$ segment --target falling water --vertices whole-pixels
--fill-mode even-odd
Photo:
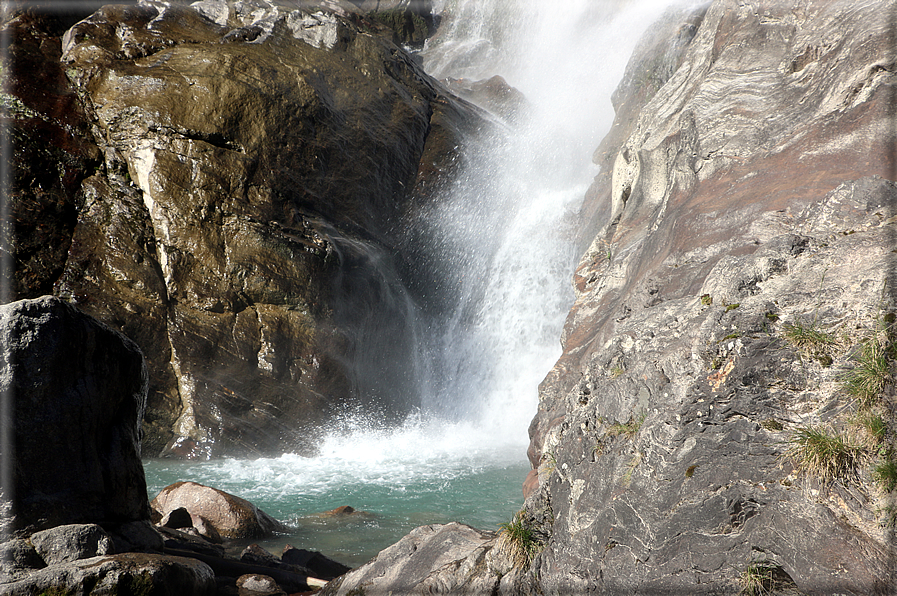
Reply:
[[[573,298],[570,280],[576,257],[572,241],[577,211],[596,170],[590,156],[613,121],[610,97],[642,32],[670,2],[657,0],[571,0],[561,4],[519,0],[447,0],[437,5],[443,12],[443,27],[422,52],[425,68],[436,78],[476,80],[498,75],[523,94],[526,104],[513,123],[495,116],[493,125],[463,148],[466,169],[409,231],[409,245],[420,257],[420,275],[433,283],[431,304],[420,304],[419,351],[425,370],[420,409],[399,427],[387,430],[362,418],[345,420],[322,444],[320,456],[311,459],[290,455],[251,462],[235,460],[195,463],[148,462],[147,469],[151,497],[168,483],[188,477],[243,496],[297,527],[297,535],[283,539],[322,550],[355,566],[418,524],[457,520],[492,529],[521,505],[520,486],[528,470],[525,455],[528,423],[537,410],[537,386],[560,354],[559,336]],[[318,517],[314,513],[343,505],[371,512],[345,523]]]

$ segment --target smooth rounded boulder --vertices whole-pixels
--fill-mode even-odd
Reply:
[[[230,539],[251,538],[260,538],[279,532],[289,530],[286,526],[244,499],[220,490],[193,482],[178,482],[162,489],[151,503],[152,508],[164,516],[179,508],[185,508],[194,519],[201,518],[213,527],[222,538]]]

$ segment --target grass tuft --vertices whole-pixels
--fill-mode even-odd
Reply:
[[[647,412],[642,412],[638,417],[631,418],[626,424],[616,423],[610,426],[607,432],[608,436],[623,436],[628,439],[629,439],[636,435],[640,430],[647,416]]]
[[[815,321],[808,323],[804,323],[800,318],[796,318],[794,323],[788,323],[783,326],[783,335],[787,341],[797,348],[810,352],[815,352],[822,351],[836,343],[836,339],[834,335],[821,329]]]
[[[827,481],[832,479],[847,481],[853,474],[862,452],[861,448],[853,444],[847,439],[841,435],[827,432],[824,428],[811,426],[796,430],[789,440],[790,446],[785,454],[795,462],[797,470],[820,478]]]
[[[518,511],[509,523],[500,524],[500,534],[502,542],[515,566],[527,567],[544,546],[537,533],[530,525],[523,511]]]
[[[856,364],[853,368],[843,373],[841,380],[843,389],[863,406],[871,406],[882,392],[886,383],[890,380],[889,364],[886,346],[877,336],[873,336],[862,342],[860,349],[851,357]]]
[[[877,465],[873,470],[872,476],[875,481],[881,488],[884,492],[893,492],[897,486],[897,462],[889,458]]]
[[[766,594],[770,594],[775,587],[775,567],[762,563],[751,563],[739,576],[738,583],[741,588],[739,594],[747,596],[760,596]]]

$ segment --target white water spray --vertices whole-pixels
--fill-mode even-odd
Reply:
[[[320,444],[318,457],[285,456],[254,461],[232,460],[196,463],[187,473],[174,463],[155,462],[152,474],[159,488],[184,476],[248,497],[270,513],[297,525],[300,533],[325,522],[309,513],[347,504],[375,512],[377,517],[345,529],[319,529],[310,543],[348,562],[361,562],[417,525],[453,519],[491,529],[519,508],[520,486],[528,467],[525,461],[528,424],[537,411],[537,387],[560,354],[559,336],[573,297],[570,281],[576,258],[571,234],[581,201],[597,170],[590,157],[614,119],[610,97],[642,32],[669,3],[657,0],[571,0],[560,5],[521,0],[447,0],[445,26],[423,53],[426,68],[436,77],[479,79],[499,75],[526,96],[525,115],[464,147],[466,169],[409,233],[437,274],[421,278],[442,283],[431,295],[442,301],[435,309],[421,304],[425,319],[419,332],[421,360],[427,363],[421,410],[397,428],[386,428],[351,415]],[[333,541],[332,551],[322,541],[326,534]],[[358,553],[343,553],[349,545],[357,545]]]

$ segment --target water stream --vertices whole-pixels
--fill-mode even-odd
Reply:
[[[590,156],[613,120],[610,96],[640,35],[669,1],[627,0],[573,0],[560,4],[526,0],[448,0],[437,5],[444,13],[444,27],[422,52],[426,69],[434,76],[477,80],[498,74],[526,96],[526,116],[514,125],[500,126],[501,134],[483,136],[466,147],[468,168],[413,231],[419,250],[445,275],[444,306],[421,316],[418,350],[427,367],[420,411],[391,431],[362,419],[346,421],[326,439],[317,458],[288,455],[270,459],[199,462],[146,461],[150,499],[165,485],[188,478],[247,498],[270,514],[296,527],[296,532],[262,544],[276,553],[286,543],[321,551],[355,567],[418,525],[456,520],[485,529],[495,529],[523,505],[521,485],[530,467],[526,461],[527,427],[537,408],[537,387],[560,354],[559,336],[573,297],[569,282],[576,258],[570,232],[585,191],[597,171]],[[321,517],[319,513],[345,504],[367,513],[346,518]]]

